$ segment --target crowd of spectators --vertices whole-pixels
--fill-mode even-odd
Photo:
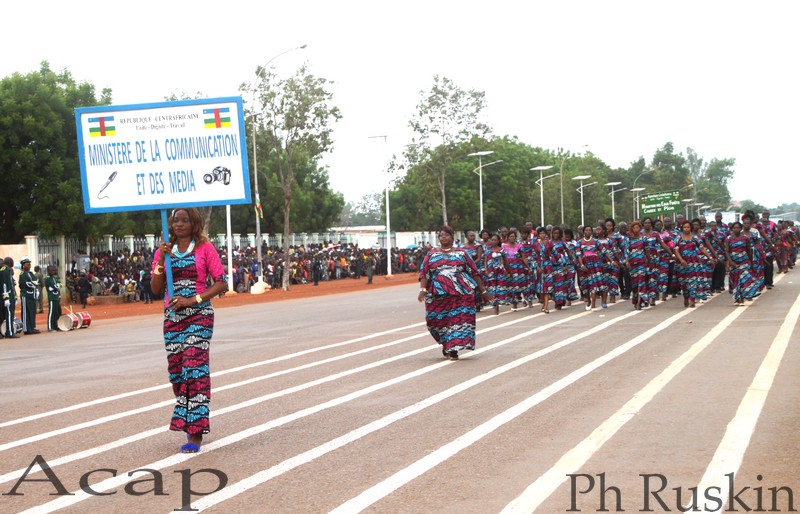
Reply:
[[[284,272],[290,273],[290,284],[297,285],[331,280],[358,279],[367,274],[367,267],[374,265],[375,275],[385,275],[387,271],[387,253],[385,248],[361,248],[353,244],[326,243],[291,246],[287,257],[280,247],[263,245],[262,250],[262,263],[263,279],[270,288],[281,288]],[[73,302],[85,304],[89,296],[120,295],[127,301],[152,302],[149,285],[153,254],[153,249],[144,248],[132,251],[126,248],[116,252],[93,252],[87,261],[76,258],[68,269],[64,284]],[[240,293],[249,292],[258,272],[256,247],[233,248],[233,288]],[[392,274],[417,272],[430,245],[392,250]],[[217,248],[223,263],[228,273],[227,247]]]

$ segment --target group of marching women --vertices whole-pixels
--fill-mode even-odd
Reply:
[[[420,271],[421,286],[418,299],[425,302],[428,327],[435,340],[441,344],[445,357],[456,358],[459,350],[474,348],[474,328],[475,312],[490,306],[498,314],[501,305],[509,305],[514,309],[539,305],[543,313],[550,313],[551,301],[557,311],[580,301],[587,311],[605,308],[619,298],[631,301],[635,309],[647,308],[682,293],[684,306],[690,308],[725,290],[726,274],[730,293],[737,306],[750,301],[772,286],[773,261],[779,273],[784,273],[794,266],[800,241],[796,225],[789,221],[775,223],[748,211],[736,222],[726,226],[719,212],[713,221],[702,219],[685,220],[679,215],[674,225],[671,218],[635,220],[628,224],[609,218],[595,226],[579,227],[577,238],[571,229],[560,226],[532,228],[529,223],[519,229],[502,227],[498,233],[466,231],[464,245],[455,246],[453,229],[445,226],[440,233],[440,246],[430,250]]]

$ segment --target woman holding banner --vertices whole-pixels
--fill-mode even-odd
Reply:
[[[203,436],[210,431],[209,418],[210,387],[209,350],[214,324],[214,312],[210,300],[227,289],[226,277],[217,251],[209,241],[203,230],[203,222],[198,210],[193,208],[179,208],[174,210],[168,220],[169,241],[162,242],[154,257],[151,284],[152,291],[159,295],[165,288],[165,276],[166,256],[170,256],[169,265],[172,277],[173,295],[165,294],[164,338],[168,357],[168,373],[176,400],[170,425],[170,430],[186,432],[188,441],[181,448],[181,453],[195,453],[199,451]],[[212,286],[206,287],[208,276],[212,281]]]

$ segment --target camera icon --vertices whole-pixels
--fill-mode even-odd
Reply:
[[[225,185],[229,185],[231,176],[231,171],[227,168],[220,166],[214,168],[211,172],[204,175],[203,179],[206,184],[211,184],[215,182],[221,182]]]

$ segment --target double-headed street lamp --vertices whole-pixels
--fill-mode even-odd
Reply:
[[[551,165],[543,165],[530,168],[531,171],[539,171],[540,177],[535,183],[540,186],[540,218],[541,222],[540,226],[544,226],[544,207],[543,180],[560,175],[562,173],[555,173],[547,176],[543,176],[543,171],[548,170],[554,167]]]
[[[705,205],[705,202],[695,202],[694,204],[696,211],[696,215],[698,218],[700,214],[700,210],[701,206]]]
[[[483,166],[482,161],[482,157],[495,153],[492,151],[478,151],[467,155],[471,157],[475,156],[479,157],[479,167],[473,170],[473,172],[478,174],[479,178],[479,199],[480,221],[480,230],[482,231],[484,227],[483,198],[482,175],[482,170]],[[485,165],[486,166],[502,162],[502,160],[496,160]]]
[[[615,193],[626,190],[626,188],[615,189],[615,186],[619,185],[623,182],[616,181],[614,182],[610,182],[605,184],[606,186],[610,186],[611,190],[610,194],[612,202],[612,216],[616,221],[615,208]]]
[[[584,203],[584,196],[583,192],[584,188],[598,183],[596,181],[588,184],[584,185],[583,181],[592,177],[589,175],[579,175],[571,179],[580,181],[580,186],[576,189],[580,194],[581,216],[581,226],[585,228]]]
[[[256,233],[257,261],[257,281],[262,281],[263,275],[262,267],[261,232],[260,216],[262,211],[260,203],[260,198],[258,186],[257,158],[256,141],[256,131],[257,133],[256,120],[257,115],[254,111],[256,88],[254,83],[253,92],[252,124],[253,140],[253,165],[255,200]],[[256,73],[256,77],[260,78],[269,64],[279,57],[289,52],[296,50],[305,49],[307,45],[303,45],[286,50],[277,54],[268,60]]]

